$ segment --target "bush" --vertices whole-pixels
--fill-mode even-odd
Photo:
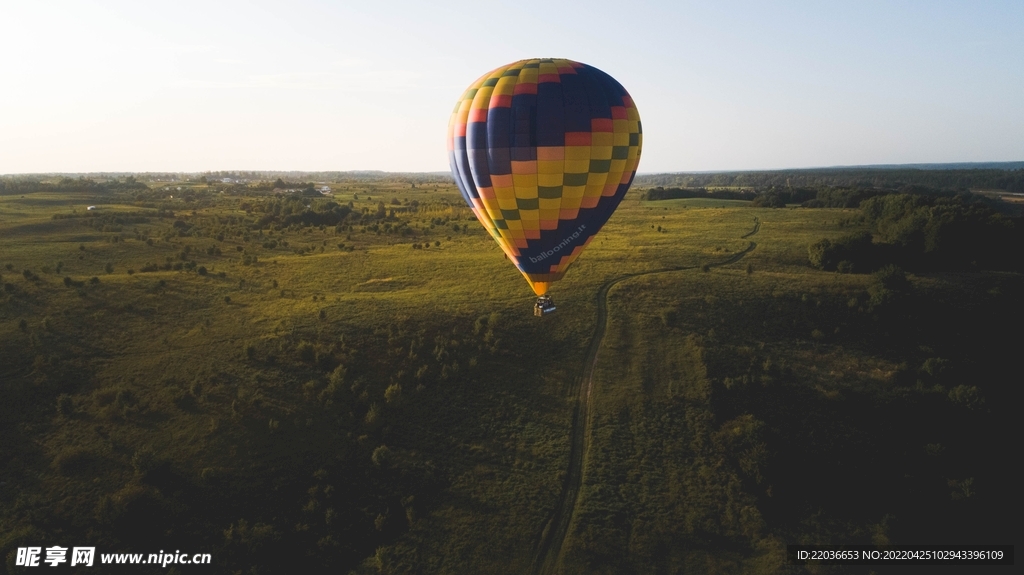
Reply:
[[[400,384],[395,383],[388,386],[386,390],[384,395],[386,402],[390,404],[394,404],[398,403],[401,399],[402,393],[402,388]]]
[[[391,462],[391,453],[389,449],[386,445],[381,445],[374,450],[371,456],[371,460],[377,467],[386,468],[390,466]]]
[[[868,287],[869,301],[869,306],[873,309],[881,307],[893,307],[905,301],[911,294],[912,286],[903,270],[896,265],[889,265],[874,274],[874,282]]]
[[[313,345],[306,341],[301,341],[296,350],[300,361],[307,363],[313,363],[316,358],[316,351]]]
[[[876,268],[876,251],[872,242],[872,236],[867,231],[844,236],[836,240],[823,239],[808,247],[808,258],[811,265],[817,268],[827,271],[840,271],[844,273],[850,273],[854,270],[863,271],[869,271]]]
[[[379,404],[372,403],[364,418],[364,421],[367,425],[372,427],[379,423],[380,419],[381,411]]]
[[[972,410],[980,409],[985,403],[984,399],[980,394],[977,386],[958,385],[949,392],[948,396],[949,400],[955,404],[965,407]]]
[[[329,384],[341,387],[343,385],[347,374],[347,371],[344,365],[338,365],[330,374],[328,378]]]

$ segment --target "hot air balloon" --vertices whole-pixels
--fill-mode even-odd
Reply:
[[[451,171],[464,200],[539,297],[534,312],[540,316],[555,310],[548,291],[552,283],[559,280],[619,205],[635,175],[641,153],[642,131],[638,111],[627,91],[609,75],[591,66],[565,59],[545,58],[518,61],[498,68],[480,77],[463,93],[449,121],[447,144]]]

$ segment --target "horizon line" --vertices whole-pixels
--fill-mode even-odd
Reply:
[[[637,172],[636,176],[745,173],[833,170],[878,169],[943,169],[942,166],[961,166],[965,169],[1024,169],[1024,160],[1012,161],[931,162],[922,162],[891,164],[863,164],[776,168],[757,168]],[[158,170],[136,171],[121,170],[93,171],[84,172],[80,171],[26,172],[0,174],[0,177],[20,177],[74,175],[78,176],[93,175],[140,175],[163,174],[202,175],[217,173],[231,173],[250,172],[268,174],[365,174],[451,176],[450,171],[392,171],[371,169],[365,170],[307,170],[295,169],[285,170],[263,169],[226,169],[197,171],[177,170]],[[996,166],[1007,166],[1002,168]]]

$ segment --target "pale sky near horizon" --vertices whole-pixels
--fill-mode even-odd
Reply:
[[[596,66],[619,80],[635,99],[645,128],[640,173],[790,168],[844,165],[1024,160],[1024,1],[740,2],[520,0],[516,2],[230,1],[0,1],[0,174],[110,171],[335,170],[447,171],[445,136],[450,111],[465,88],[480,75],[503,64],[529,57],[564,57]]]

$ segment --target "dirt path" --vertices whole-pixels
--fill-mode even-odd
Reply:
[[[577,397],[573,414],[570,441],[569,464],[557,506],[541,534],[536,547],[533,572],[537,575],[549,575],[555,572],[576,504],[583,477],[584,457],[589,447],[591,394],[594,370],[607,325],[607,296],[610,289],[622,281],[639,276],[694,269],[699,266],[680,266],[628,274],[611,279],[600,286],[596,296],[597,320],[592,338],[588,347],[582,373],[573,388]],[[757,244],[750,240],[748,247],[724,260],[708,264],[712,268],[736,263],[756,248]],[[746,239],[758,233],[761,222],[755,216],[753,229],[740,237]]]

